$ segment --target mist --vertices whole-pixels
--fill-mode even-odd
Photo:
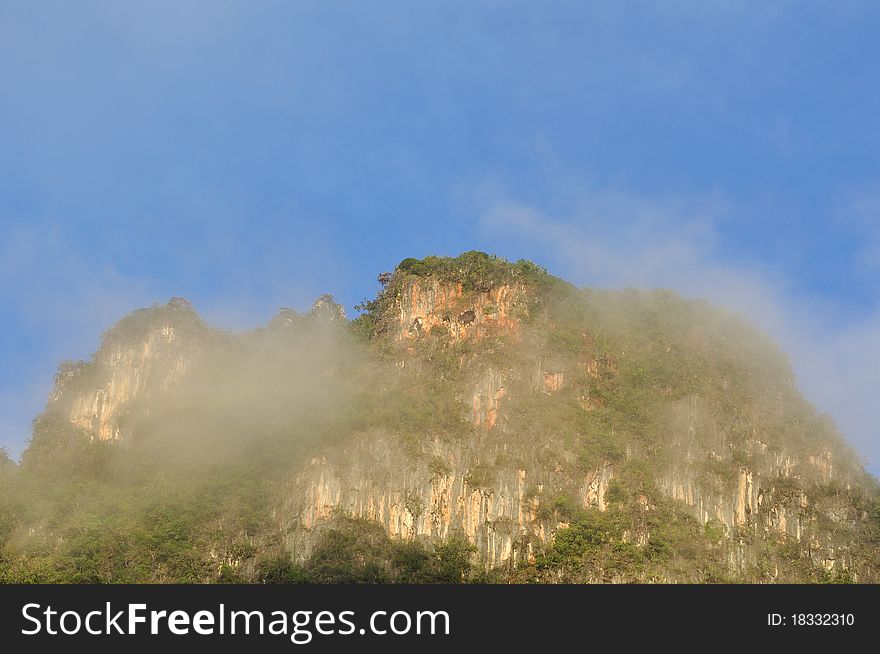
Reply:
[[[283,308],[266,326],[246,331],[229,331],[210,326],[181,298],[130,313],[105,332],[93,359],[62,364],[50,402],[33,423],[33,434],[19,466],[0,459],[0,531],[6,573],[21,582],[29,578],[90,581],[106,579],[157,580],[218,578],[217,565],[237,567],[248,551],[250,579],[258,562],[280,558],[293,565],[271,513],[281,491],[291,482],[291,473],[353,435],[378,429],[396,411],[382,394],[394,383],[387,368],[368,355],[366,345],[344,319],[341,309],[326,295],[306,314]],[[112,421],[104,424],[101,409],[95,415],[90,407],[106,405],[112,410]],[[154,569],[142,567],[152,559]]]
[[[551,211],[501,195],[483,198],[486,207],[480,222],[485,233],[503,233],[514,251],[532,250],[555,264],[553,271],[579,285],[604,288],[668,288],[690,298],[704,298],[737,314],[773,337],[789,357],[800,389],[820,410],[828,412],[874,473],[880,472],[880,443],[876,427],[880,422],[880,406],[876,401],[876,390],[880,385],[880,313],[872,304],[852,306],[807,289],[777,269],[755,259],[731,257],[719,232],[719,216],[731,210],[720,198],[645,197],[605,190],[580,194],[572,209]],[[863,264],[870,262],[877,243],[868,237],[863,248]],[[859,205],[863,211],[872,205],[864,199]]]

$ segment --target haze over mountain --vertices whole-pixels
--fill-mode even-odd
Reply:
[[[210,327],[184,298],[131,313],[108,330],[91,361],[63,363],[21,463],[0,465],[0,579],[7,581],[315,581],[764,582],[877,581],[880,525],[879,488],[827,416],[818,413],[798,392],[787,359],[770,340],[742,321],[701,301],[688,301],[668,292],[580,290],[527,261],[512,263],[477,251],[452,258],[407,259],[379,278],[383,290],[351,321],[330,296],[321,296],[307,315],[283,308],[265,327],[238,334]]]

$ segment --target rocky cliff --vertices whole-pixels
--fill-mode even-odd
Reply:
[[[268,487],[265,511],[271,524],[247,543],[263,542],[273,530],[295,561],[308,559],[325,527],[341,514],[379,524],[392,539],[436,544],[461,534],[474,545],[475,561],[487,569],[506,569],[511,578],[547,581],[876,580],[878,512],[877,486],[826,417],[818,415],[799,395],[784,357],[751,328],[711,308],[664,293],[604,293],[575,289],[526,261],[512,264],[476,252],[454,259],[407,260],[381,279],[384,288],[351,323],[330,297],[321,297],[308,315],[283,308],[264,330],[235,336],[210,329],[182,299],[133,314],[108,332],[92,362],[62,365],[44,417],[59,418],[94,441],[138,439],[144,423],[131,416],[149,416],[151,430],[172,433],[184,415],[188,432],[206,406],[204,393],[233,397],[234,411],[212,426],[238,443],[271,441],[273,468],[262,480]]]
[[[100,348],[89,362],[66,362],[60,366],[46,410],[46,414],[63,414],[73,426],[82,429],[91,440],[115,440],[123,436],[124,418],[136,399],[147,401],[151,393],[168,390],[185,375],[190,364],[199,354],[203,339],[210,329],[200,320],[190,304],[181,298],[174,298],[167,304],[136,312],[115,326],[105,334]]]
[[[485,565],[528,565],[557,532],[568,527],[570,516],[553,508],[563,496],[571,498],[584,510],[608,510],[607,494],[619,472],[645,456],[629,433],[621,441],[623,452],[609,458],[597,457],[588,466],[576,461],[570,436],[547,430],[539,440],[518,431],[525,425],[515,416],[538,395],[559,396],[559,404],[575,404],[585,415],[559,425],[561,431],[578,431],[577,422],[606,406],[608,384],[614,385],[627,350],[596,349],[597,332],[576,334],[584,342],[565,356],[547,347],[547,334],[534,334],[541,329],[552,331],[551,321],[534,321],[535,290],[516,282],[465,291],[461,282],[437,276],[405,275],[385,292],[393,294],[384,310],[395,316],[390,331],[411,357],[419,340],[458,355],[454,362],[463,371],[459,396],[475,432],[469,441],[450,443],[434,436],[414,460],[388,437],[366,437],[347,446],[341,454],[313,459],[292,485],[283,513],[290,524],[310,529],[337,510],[379,522],[394,537],[439,539],[457,531],[469,537]],[[874,572],[852,560],[852,543],[840,538],[840,530],[858,533],[869,519],[865,504],[851,501],[868,480],[852,453],[833,437],[804,444],[811,419],[799,414],[800,424],[778,424],[791,419],[781,405],[797,394],[790,382],[775,379],[786,386],[776,390],[776,407],[739,406],[741,413],[768,411],[765,424],[758,415],[737,415],[736,426],[722,426],[714,399],[696,392],[658,404],[662,452],[651,454],[651,482],[635,495],[634,503],[649,514],[658,502],[667,502],[708,530],[717,530],[722,540],[725,565],[735,574],[746,574],[767,555],[763,543],[790,544],[810,562],[827,570],[871,577]],[[649,521],[637,521],[624,537],[642,546],[652,541]],[[772,433],[761,439],[762,430],[798,431],[789,443]],[[547,421],[552,422],[553,402],[547,397]],[[469,346],[494,338],[486,350]],[[716,382],[722,389],[733,382],[724,376]],[[668,355],[676,345],[664,343],[660,351]],[[766,578],[779,578],[777,563]],[[671,396],[672,379],[662,391]],[[527,347],[509,344],[530,339]],[[422,374],[438,374],[429,366]]]
[[[462,282],[450,282],[434,278],[421,278],[415,276],[403,282],[394,298],[396,317],[395,333],[398,339],[414,339],[427,334],[446,336],[453,342],[464,340],[478,342],[489,333],[517,335],[519,322],[514,316],[523,305],[526,289],[523,285],[503,284],[493,288],[466,293]]]

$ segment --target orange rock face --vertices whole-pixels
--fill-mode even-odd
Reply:
[[[589,376],[596,379],[603,375],[613,375],[618,373],[617,362],[612,358],[608,356],[601,356],[597,358],[591,358],[586,361],[579,364],[581,367],[582,365]]]
[[[478,341],[492,333],[514,335],[519,334],[519,320],[512,316],[512,310],[524,301],[524,287],[505,285],[483,291],[465,291],[461,283],[452,283],[430,278],[414,278],[405,285],[398,299],[398,340],[416,339],[429,334],[438,335],[447,335],[453,340],[469,340]]]
[[[488,431],[495,427],[499,418],[499,410],[502,399],[508,394],[500,375],[490,370],[484,379],[473,392],[472,399],[472,424],[477,428],[482,427]]]
[[[562,389],[564,382],[564,372],[559,372],[551,373],[545,372],[543,375],[544,391],[550,393],[556,392]]]
[[[172,352],[178,338],[173,326],[167,325],[149,333],[142,343],[128,346],[116,346],[100,353],[99,358],[109,372],[108,378],[103,384],[71,400],[70,419],[71,423],[86,430],[94,440],[113,440],[120,437],[120,430],[117,423],[119,415],[125,405],[140,394],[151,384],[165,389],[185,374],[189,365],[189,359],[181,353]],[[162,363],[156,362],[164,356]]]

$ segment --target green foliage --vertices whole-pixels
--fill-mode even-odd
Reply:
[[[390,542],[383,528],[378,524],[352,519],[340,518],[338,523],[321,535],[305,567],[305,572],[312,581],[319,583],[387,583],[393,579],[389,546]]]
[[[584,512],[579,504],[575,499],[568,495],[558,495],[552,502],[550,507],[558,519],[564,521],[570,521],[579,517]]]
[[[625,457],[625,444],[620,431],[615,434],[614,430],[609,426],[597,415],[594,419],[591,415],[591,420],[586,420],[584,426],[584,436],[578,456],[578,461],[581,468],[586,471],[594,469],[606,463],[616,463],[622,461]]]
[[[613,505],[620,505],[628,503],[630,500],[630,493],[620,479],[612,479],[609,483],[605,496],[606,502]]]
[[[315,548],[302,570],[305,579],[317,583],[462,583],[472,574],[471,559],[475,549],[465,537],[453,536],[432,549],[416,541],[391,540],[380,525],[359,519],[338,516],[321,535]]]
[[[400,262],[391,276],[385,277],[383,287],[375,299],[365,300],[354,308],[361,313],[352,323],[353,331],[365,338],[381,335],[389,329],[389,318],[405,284],[414,278],[434,278],[450,283],[459,284],[466,293],[485,291],[504,285],[520,285],[530,288],[533,301],[543,295],[549,296],[571,287],[563,281],[548,274],[545,269],[529,261],[523,260],[512,263],[501,258],[477,251],[469,251],[455,257],[428,256],[423,259],[407,258]],[[527,307],[515,306],[516,318],[528,318],[529,312]],[[483,311],[490,315],[496,307],[486,305]],[[442,336],[439,329],[435,336]]]
[[[535,561],[535,568],[540,580],[574,582],[593,582],[662,580],[671,574],[695,581],[703,581],[704,571],[712,567],[714,559],[712,544],[703,535],[699,524],[690,516],[661,501],[648,513],[642,507],[625,505],[617,502],[604,512],[593,509],[581,512],[571,524],[558,530],[554,540]]]
[[[204,335],[209,329],[194,310],[192,304],[184,298],[174,297],[166,304],[155,304],[148,308],[135,310],[120,320],[102,335],[102,348],[143,342],[150,333],[169,325],[174,325],[177,338],[180,342],[186,342],[190,337]]]
[[[447,584],[460,583],[465,580],[471,572],[471,559],[476,549],[464,536],[455,535],[435,546],[433,565],[434,575],[434,581]]]
[[[451,468],[448,462],[439,456],[432,455],[429,460],[428,464],[432,475],[432,477],[445,477],[451,472]]]
[[[494,472],[491,467],[483,463],[478,463],[467,471],[464,481],[470,488],[488,488],[492,486],[495,476]]]
[[[561,529],[557,532],[555,540],[547,550],[537,561],[537,568],[541,569],[566,566],[576,566],[584,563],[601,551],[604,547],[615,539],[620,539],[619,526],[613,518],[612,514],[590,511],[568,528]]]
[[[704,533],[708,541],[712,543],[719,543],[723,538],[725,534],[725,529],[723,523],[713,517],[704,524]]]
[[[422,260],[410,258],[402,260],[395,271],[405,274],[422,277],[435,276],[446,281],[462,283],[466,290],[486,290],[503,284],[512,283],[534,284],[546,282],[549,277],[546,270],[529,261],[521,260],[515,263],[510,263],[501,258],[477,251],[469,251],[454,258],[430,256]]]

